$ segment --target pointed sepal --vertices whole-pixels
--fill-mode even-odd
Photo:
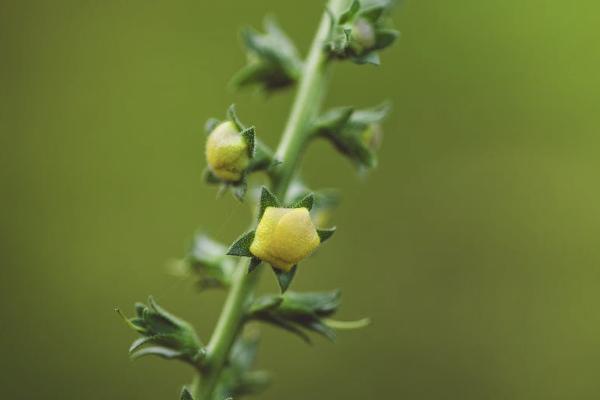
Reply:
[[[294,265],[289,271],[285,271],[274,267],[272,268],[275,274],[279,287],[280,287],[281,293],[285,293],[288,289],[292,282],[297,270],[297,265]]]
[[[333,235],[336,231],[335,227],[327,229],[317,229],[317,233],[320,239],[321,244],[323,243],[333,236]]]
[[[231,256],[248,257],[254,257],[250,251],[250,247],[254,239],[255,233],[255,229],[242,235],[231,245],[226,254]]]
[[[260,202],[259,204],[258,219],[260,221],[267,207],[281,207],[281,204],[279,200],[267,187],[263,186],[261,189]]]

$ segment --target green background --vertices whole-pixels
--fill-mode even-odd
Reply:
[[[298,290],[342,289],[345,297],[340,319],[371,316],[374,324],[363,331],[342,333],[335,346],[318,338],[311,348],[293,337],[267,327],[258,364],[274,372],[275,381],[263,399],[596,399],[600,397],[600,272],[599,105],[600,98],[598,2],[546,0],[407,0],[396,12],[396,24],[403,34],[397,45],[384,53],[381,68],[337,65],[327,105],[370,106],[390,97],[395,110],[387,122],[379,169],[364,180],[325,143],[315,143],[305,161],[305,178],[316,187],[339,187],[345,199],[335,218],[339,234],[303,266],[293,286]],[[26,1],[0,1],[0,174],[2,185],[0,212],[2,271],[0,282],[0,397],[8,399],[176,399],[181,385],[189,381],[192,373],[186,366],[153,358],[130,363],[126,350],[134,336],[112,310],[117,304],[130,313],[134,302],[152,294],[165,306],[194,323],[202,338],[208,338],[225,295],[219,291],[198,295],[190,284],[170,277],[163,268],[168,259],[182,255],[193,232],[201,226],[228,243],[247,226],[250,213],[228,196],[217,202],[214,188],[202,185],[204,122],[209,116],[222,116],[228,104],[236,101],[241,119],[254,123],[265,142],[275,145],[290,106],[291,92],[267,99],[252,92],[235,94],[225,89],[229,78],[244,62],[237,31],[245,24],[259,26],[263,15],[273,12],[305,53],[324,3],[320,1]],[[276,290],[274,279],[265,273],[261,290]]]

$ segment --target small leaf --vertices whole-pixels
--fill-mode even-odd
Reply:
[[[359,65],[368,64],[379,66],[380,64],[380,59],[379,55],[375,52],[370,52],[368,53],[360,56],[354,57],[353,56],[352,61]]]
[[[265,321],[299,336],[302,340],[309,344],[311,343],[310,337],[301,329],[295,325],[291,322],[283,318],[276,315],[270,315],[266,318],[262,320]]]
[[[297,269],[297,265],[294,265],[290,271],[284,271],[273,267],[273,272],[274,270],[279,285],[282,293],[286,293],[285,292],[289,287],[295,275]]]
[[[203,179],[205,183],[212,184],[220,184],[221,180],[216,176],[213,173],[209,168],[205,168],[202,175],[203,175]]]
[[[217,119],[215,118],[211,118],[206,121],[204,128],[206,134],[210,134],[220,123],[221,122]]]
[[[342,14],[339,19],[339,24],[345,24],[351,21],[358,12],[359,12],[360,8],[360,2],[357,0],[353,0],[353,1],[349,9]]]
[[[369,7],[360,12],[360,16],[373,23],[377,22],[383,15],[385,11],[386,11],[388,6],[384,4],[379,4],[381,5],[377,5],[370,7]]]
[[[284,298],[279,295],[264,295],[255,300],[250,308],[249,312],[250,316],[259,313],[273,309],[279,306],[283,302]]]
[[[320,242],[323,243],[326,241],[335,233],[336,229],[334,226],[333,228],[325,229],[317,229],[317,233],[320,239]]]
[[[184,387],[181,392],[180,396],[180,400],[194,400],[194,398],[190,391],[185,387]]]
[[[259,207],[258,220],[261,219],[264,212],[267,207],[280,207],[281,205],[279,201],[275,195],[269,191],[270,190],[263,185],[261,192],[260,202]]]
[[[248,157],[253,158],[255,154],[255,128],[256,127],[252,126],[240,132],[242,136],[246,142],[248,149]]]
[[[291,205],[291,208],[306,208],[310,211],[312,209],[314,202],[314,195],[313,193],[309,193],[304,197]]]
[[[354,107],[339,107],[331,110],[319,117],[315,124],[316,129],[317,133],[326,133],[339,131],[346,124],[350,118],[354,111]]]
[[[254,257],[250,251],[250,247],[254,239],[255,233],[254,229],[240,236],[230,247],[226,255],[245,257]]]
[[[320,320],[319,319],[315,319],[310,321],[303,325],[303,326],[311,330],[324,336],[331,341],[335,341],[336,335],[335,331]]]
[[[399,32],[395,30],[380,30],[376,32],[376,40],[375,44],[374,49],[377,50],[383,49],[391,45],[399,36]]]
[[[136,351],[131,354],[131,359],[135,360],[147,356],[152,355],[167,359],[174,359],[183,357],[184,355],[182,352],[159,346],[153,347],[147,347]]]
[[[230,120],[231,121],[235,124],[237,128],[240,132],[244,130],[245,128],[237,116],[235,104],[231,104],[229,108],[228,107],[227,115]]]
[[[250,273],[254,271],[260,264],[262,262],[259,258],[255,257],[251,257],[253,258],[250,261],[250,263],[248,269],[248,273]]]

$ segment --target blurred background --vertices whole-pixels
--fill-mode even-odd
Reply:
[[[295,290],[343,289],[342,319],[371,316],[371,328],[341,334],[335,346],[319,338],[311,348],[287,334],[266,327],[258,364],[274,372],[275,382],[262,399],[596,399],[600,397],[600,270],[599,105],[600,98],[598,1],[518,0],[406,0],[394,18],[403,38],[383,54],[381,68],[337,64],[327,105],[371,106],[389,97],[395,108],[387,123],[379,168],[364,180],[325,143],[315,143],[305,160],[304,177],[315,187],[339,187],[344,197],[334,220],[339,232],[323,251],[303,264],[294,284]],[[193,322],[204,339],[208,339],[225,295],[221,292],[197,293],[191,284],[166,274],[166,260],[182,256],[194,231],[201,227],[229,243],[247,226],[251,213],[228,196],[217,202],[215,188],[202,184],[204,121],[211,116],[221,117],[229,104],[236,101],[241,119],[254,123],[264,141],[275,146],[289,109],[292,91],[266,99],[252,92],[232,93],[225,88],[230,76],[246,62],[237,34],[243,25],[260,26],[264,14],[273,13],[305,53],[325,1],[36,1],[0,1],[0,145],[2,274],[0,280],[0,396],[9,399],[176,399],[181,385],[190,381],[193,372],[183,364],[150,358],[130,363],[126,350],[135,336],[112,311],[118,305],[131,314],[134,303],[152,294],[168,309]],[[261,291],[277,291],[272,274],[263,274]]]

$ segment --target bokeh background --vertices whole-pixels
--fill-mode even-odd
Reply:
[[[397,46],[385,52],[381,68],[338,64],[327,104],[370,106],[390,97],[396,108],[388,120],[379,168],[366,179],[358,179],[352,167],[325,143],[315,143],[305,161],[304,177],[316,187],[340,187],[344,201],[335,218],[340,231],[324,250],[304,264],[293,286],[297,290],[342,289],[345,296],[340,318],[371,316],[374,324],[366,330],[341,334],[335,346],[318,338],[311,348],[285,333],[266,328],[259,364],[274,372],[275,382],[262,399],[596,399],[600,397],[600,229],[599,146],[600,57],[597,1],[519,0],[407,0],[396,12],[396,26],[404,33]],[[182,255],[194,231],[201,226],[228,243],[248,224],[250,212],[227,196],[217,202],[214,188],[202,185],[204,122],[209,116],[221,116],[230,102],[236,102],[242,119],[253,122],[266,142],[275,145],[290,105],[292,92],[266,99],[252,92],[232,93],[225,88],[230,77],[245,61],[237,38],[240,26],[259,26],[264,15],[272,12],[305,52],[318,21],[324,1],[231,0],[207,1],[6,1],[0,1],[0,173],[2,189],[0,213],[2,272],[0,279],[0,397],[14,399],[176,399],[181,385],[189,381],[193,371],[178,363],[152,359],[129,362],[126,350],[134,336],[112,310],[117,304],[130,312],[133,303],[152,293],[165,306],[194,323],[203,339],[209,336],[225,295],[220,292],[197,294],[191,284],[168,276],[165,261]],[[275,281],[265,273],[261,290],[276,290]]]

